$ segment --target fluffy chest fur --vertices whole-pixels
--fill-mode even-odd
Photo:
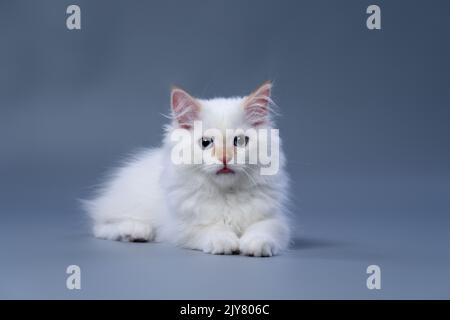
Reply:
[[[226,188],[221,188],[206,181],[199,181],[193,177],[190,179],[186,179],[179,183],[171,184],[165,186],[166,193],[166,200],[172,215],[187,225],[200,225],[204,226],[213,225],[217,223],[222,223],[232,228],[237,234],[241,234],[251,224],[269,217],[274,214],[278,201],[276,198],[276,192],[268,186],[249,185]]]

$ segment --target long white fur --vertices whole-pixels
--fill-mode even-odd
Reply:
[[[259,256],[271,256],[277,254],[288,247],[290,239],[290,231],[286,211],[288,179],[284,170],[284,156],[280,149],[280,169],[276,175],[264,176],[260,174],[258,165],[229,165],[237,173],[230,175],[216,175],[219,165],[174,165],[170,157],[173,142],[169,139],[171,131],[180,127],[175,115],[171,125],[167,126],[165,138],[161,147],[143,151],[135,155],[108,180],[95,198],[84,202],[87,211],[93,221],[93,233],[97,238],[126,241],[168,241],[185,248],[195,249],[214,254],[229,254],[239,251],[242,255]],[[195,99],[201,109],[196,116],[202,121],[204,128],[251,128],[245,108],[247,96],[238,98],[219,98],[208,100]],[[273,127],[273,122],[268,113],[266,121],[262,126],[269,129]],[[193,137],[195,145],[200,137]],[[204,152],[199,148],[195,148],[194,152]]]

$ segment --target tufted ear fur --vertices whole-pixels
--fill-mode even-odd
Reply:
[[[171,106],[174,117],[178,123],[181,128],[190,129],[193,125],[194,120],[198,119],[198,115],[200,110],[200,105],[196,99],[191,96],[185,91],[177,87],[172,87],[171,96]]]
[[[257,126],[266,123],[268,119],[270,98],[272,85],[271,81],[266,81],[257,89],[246,98],[244,104],[246,119],[252,126]]]

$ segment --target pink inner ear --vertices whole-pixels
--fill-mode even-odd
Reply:
[[[257,126],[263,124],[267,121],[269,110],[269,106],[271,90],[271,83],[265,84],[248,97],[245,106],[246,116],[246,120],[253,126]]]
[[[173,89],[172,92],[171,104],[174,115],[181,128],[189,129],[192,127],[194,120],[196,120],[198,116],[199,107],[196,101],[187,93],[180,89]]]

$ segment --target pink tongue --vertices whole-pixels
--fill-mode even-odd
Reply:
[[[223,174],[234,173],[234,171],[226,167],[223,168],[218,171],[217,170],[217,174]]]

